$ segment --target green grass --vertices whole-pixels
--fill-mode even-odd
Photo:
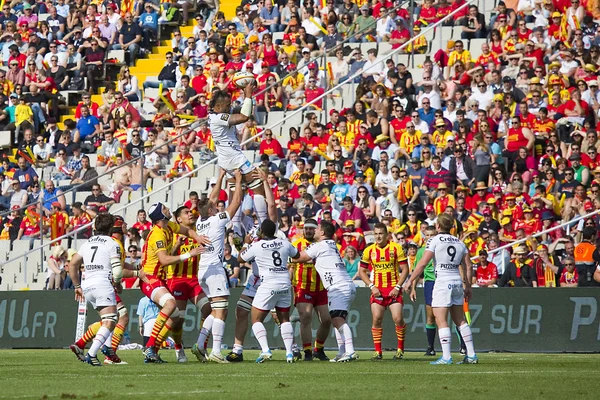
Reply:
[[[431,366],[427,363],[433,359],[424,357],[419,353],[408,353],[405,360],[398,362],[391,361],[394,352],[385,352],[383,362],[370,362],[371,352],[360,352],[361,360],[345,364],[335,364],[316,361],[286,365],[283,351],[274,351],[274,361],[259,365],[252,362],[259,352],[245,351],[246,362],[227,365],[201,364],[187,351],[191,361],[186,364],[176,364],[173,350],[161,351],[162,357],[170,363],[161,365],[143,364],[141,351],[120,351],[118,355],[130,365],[111,365],[97,368],[78,362],[70,350],[1,350],[0,355],[0,399],[32,398],[37,399],[68,398],[85,399],[200,399],[268,399],[272,398],[319,399],[456,399],[474,398],[497,399],[597,399],[600,388],[600,355],[574,354],[547,355],[529,354],[480,354],[480,365]],[[460,356],[456,353],[453,360],[458,361]]]

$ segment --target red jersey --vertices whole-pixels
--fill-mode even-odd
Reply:
[[[82,212],[82,214],[78,217],[74,216],[70,218],[70,224],[73,228],[73,230],[75,230],[82,226],[86,225],[92,222],[92,218],[90,216],[87,212]],[[91,236],[92,234],[92,230],[91,225],[89,228],[84,231],[83,230],[83,234],[87,236]]]
[[[400,30],[396,29],[391,32],[390,38],[393,39],[404,39],[409,40],[410,38],[410,33],[406,28],[402,28],[402,30]],[[402,45],[399,43],[394,43],[396,44],[392,44],[392,49],[396,49],[400,47]]]
[[[573,284],[578,283],[579,279],[578,272],[576,269],[572,271],[574,272],[568,272],[567,270],[563,271],[563,272],[560,277],[560,283],[571,284]]]
[[[168,271],[168,266],[162,266],[159,261],[157,252],[166,251],[167,256],[171,254],[174,243],[174,235],[179,232],[179,225],[173,222],[169,221],[167,225],[164,229],[158,225],[154,225],[147,237],[143,247],[143,256],[141,265],[146,274],[159,279],[165,279]]]
[[[305,95],[306,103],[310,103],[313,100],[320,96],[324,93],[324,89],[320,87],[315,87],[314,89],[306,88],[305,91]],[[312,104],[312,105],[320,109],[324,108],[323,107],[323,100],[322,98],[313,103]]]
[[[266,154],[270,156],[275,155],[282,159],[285,157],[281,145],[277,140],[271,140],[270,144],[266,140],[262,140],[260,144],[259,150],[260,154]]]
[[[144,231],[148,231],[152,229],[152,222],[148,221],[146,221],[142,223],[138,221],[131,227],[138,229],[140,233],[140,234]]]
[[[49,218],[50,225],[51,241],[65,234],[69,225],[69,216],[64,212],[60,211],[52,214]],[[55,244],[56,245],[60,244],[60,241]]]
[[[402,247],[396,243],[392,242],[388,242],[386,246],[382,248],[375,243],[366,248],[361,259],[361,268],[365,268],[373,272],[373,276],[372,283],[379,289],[385,289],[392,288],[398,284],[400,273],[400,268],[406,268],[407,258]]]
[[[324,290],[320,277],[315,268],[313,263],[293,263],[294,269],[293,280],[293,284],[296,289],[303,289],[311,292],[315,292]],[[292,243],[294,247],[296,247],[299,252],[303,251],[311,243],[306,238],[302,237]]]
[[[489,285],[492,279],[497,279],[498,277],[497,267],[494,263],[488,262],[486,266],[480,265],[477,268],[476,274],[477,284],[480,285]]]
[[[541,231],[541,221],[534,219],[532,219],[528,221],[524,220],[517,220],[514,227],[516,229],[514,230],[523,229],[526,235],[531,235],[536,232]]]
[[[506,146],[507,150],[511,152],[516,152],[521,147],[526,147],[529,141],[523,133],[522,128],[517,129],[515,128],[509,128],[507,137]]]

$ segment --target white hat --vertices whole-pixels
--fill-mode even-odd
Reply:
[[[302,50],[302,53],[309,52],[310,54],[310,49],[306,47],[305,46]]]
[[[212,177],[209,182],[209,186],[217,183],[217,179],[214,177]]]

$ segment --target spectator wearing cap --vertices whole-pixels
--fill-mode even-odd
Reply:
[[[475,163],[471,157],[466,155],[462,146],[454,146],[454,157],[450,159],[449,166],[450,181],[452,185],[461,185],[471,187],[475,182],[475,177],[474,173],[475,169]]]
[[[340,245],[340,254],[344,255],[345,250],[349,247],[351,247],[358,250],[359,253],[365,250],[366,244],[364,237],[364,232],[361,228],[357,227],[354,220],[348,219],[344,224],[340,224],[340,228],[336,232],[336,236]]]
[[[524,246],[518,246],[514,251],[515,259],[508,264],[500,279],[498,286],[501,287],[537,287],[537,276],[536,271],[532,264],[532,260],[528,256],[529,250]]]
[[[323,106],[323,98],[319,96],[321,96],[325,93],[325,89],[321,86],[317,86],[318,76],[318,72],[317,67],[315,62],[309,63],[309,74],[307,78],[307,85],[304,91],[305,104],[311,104],[306,108],[312,111],[316,109],[321,110]]]
[[[398,159],[400,154],[398,146],[395,144],[391,143],[389,136],[383,134],[379,134],[376,138],[374,142],[376,146],[373,150],[372,159],[378,161],[381,159],[381,153],[386,152],[390,158],[394,159],[394,160]]]
[[[489,232],[487,233],[493,232],[497,233],[501,231],[501,226],[499,222],[495,219],[493,217],[491,209],[485,205],[482,211],[483,219],[477,228],[480,233],[485,232]]]
[[[473,278],[473,284],[482,287],[493,287],[497,284],[498,275],[497,266],[493,263],[488,260],[488,253],[485,249],[481,249],[478,253],[478,261],[474,266],[476,269],[476,274]]]
[[[350,160],[346,160],[343,164],[344,182],[350,185],[354,183],[356,171],[355,172],[354,163]]]
[[[433,201],[433,205],[437,215],[443,213],[447,208],[449,206],[456,208],[456,201],[454,196],[449,193],[449,186],[444,182],[440,182],[436,189],[437,197]]]
[[[355,19],[355,31],[353,36],[351,37],[350,42],[355,43],[366,42],[368,35],[376,35],[376,25],[374,17],[372,15],[368,4],[363,4],[360,8],[360,13]]]
[[[322,208],[316,213],[316,218],[319,223],[322,219],[333,221],[337,224],[337,220],[339,220],[340,212],[336,209],[332,207],[332,201],[331,197],[327,195],[322,197],[319,202],[320,202]],[[329,214],[328,218],[325,214]]]
[[[10,197],[10,201],[9,205],[11,209],[16,206],[20,208],[25,206],[27,204],[28,196],[27,191],[22,189],[19,180],[12,178],[10,186],[5,186],[1,196]]]
[[[290,205],[290,198],[284,195],[284,196],[279,197],[278,204],[278,216],[280,219],[282,215],[287,215],[290,221],[291,221],[294,216],[298,214],[297,209]]]
[[[574,179],[585,186],[587,186],[590,180],[590,172],[588,168],[582,164],[582,158],[580,154],[574,153],[568,158],[571,163],[571,167],[575,174]]]

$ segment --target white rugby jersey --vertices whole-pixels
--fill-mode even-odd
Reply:
[[[329,239],[327,240],[323,240],[312,244],[305,249],[306,253],[312,258],[313,258],[315,267],[321,278],[325,289],[328,289],[330,286],[341,283],[352,283],[352,280],[347,271],[343,260],[340,254],[335,241]]]
[[[121,260],[121,250],[119,244],[109,236],[101,235],[90,237],[78,250],[78,254],[82,257],[85,270],[83,286],[88,286],[91,284],[96,284],[102,282],[108,282],[112,283],[112,261],[115,259]]]
[[[465,255],[468,254],[468,250],[463,242],[454,236],[449,234],[439,234],[428,240],[426,247],[426,251],[430,251],[434,253],[434,267],[437,280],[440,278],[461,279],[460,276],[459,268]]]
[[[237,134],[237,128],[234,126],[229,126],[229,122],[230,114],[226,113],[209,113],[208,120],[212,136],[216,146],[215,147],[218,154],[220,148],[225,149],[232,148],[237,150],[241,150],[239,140]]]
[[[200,235],[204,235],[208,237],[212,244],[205,246],[205,251],[200,257],[199,268],[204,268],[217,265],[222,265],[223,261],[225,235],[226,231],[226,226],[230,221],[230,217],[226,210],[204,220],[198,219],[196,226],[196,232]]]
[[[254,261],[258,268],[259,276],[261,280],[261,284],[282,284],[291,285],[290,275],[288,268],[288,258],[297,256],[297,249],[286,239],[278,239],[262,239],[252,244],[245,250],[241,254],[242,259],[246,261]]]

